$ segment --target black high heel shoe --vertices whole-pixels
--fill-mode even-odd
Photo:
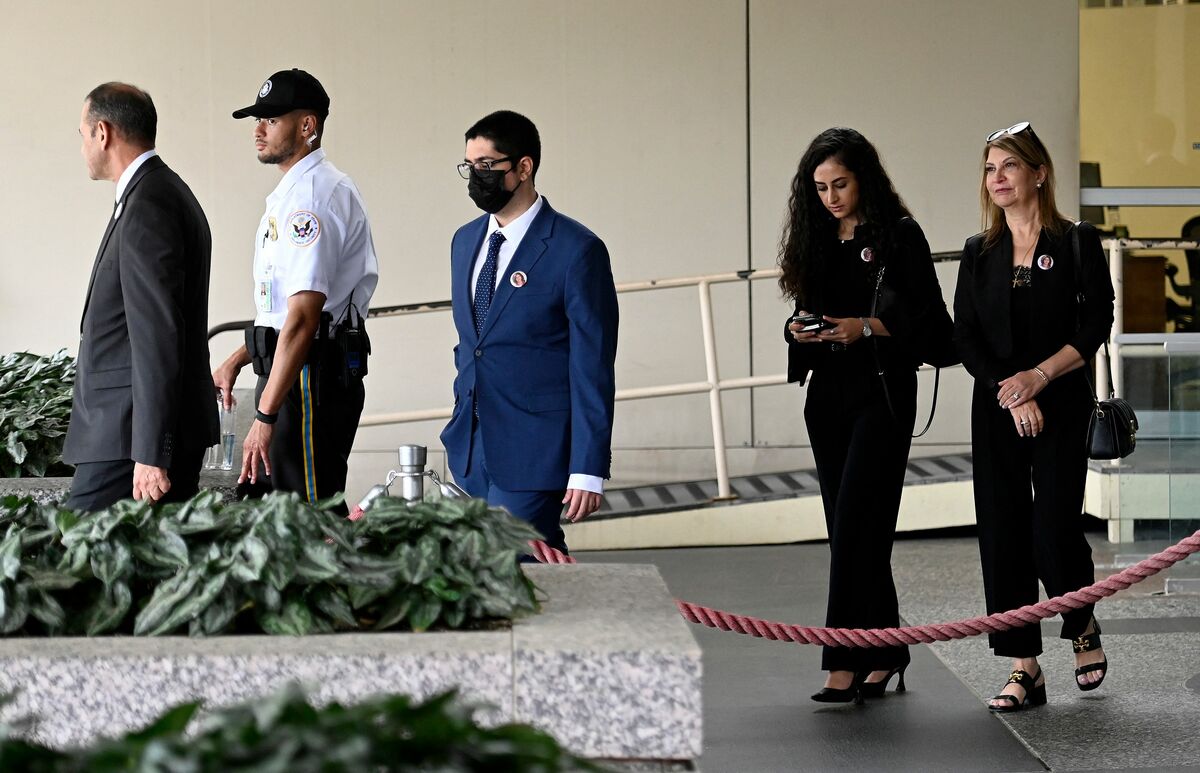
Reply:
[[[866,675],[864,675],[863,680],[860,686],[860,691],[864,698],[876,698],[883,697],[886,691],[887,686],[893,676],[898,674],[898,680],[895,692],[902,693],[906,691],[904,677],[904,673],[908,664],[895,667],[890,670],[885,678],[877,682],[872,682],[866,681]]]
[[[1008,705],[996,705],[989,702],[988,706],[989,710],[995,713],[1007,713],[1017,711],[1027,707],[1044,705],[1047,701],[1046,686],[1044,680],[1040,686],[1035,683],[1042,677],[1042,672],[1039,666],[1037,674],[1032,676],[1024,670],[1014,670],[1010,676],[1006,684],[1015,684],[1022,687],[1025,691],[1024,699],[1020,699],[1013,695],[1000,693],[991,699],[1009,701]]]
[[[1090,691],[1099,687],[1103,682],[1108,670],[1108,662],[1106,657],[1102,661],[1075,668],[1076,684],[1081,691]],[[1103,648],[1100,637],[1101,629],[1094,617],[1092,621],[1093,633],[1085,634],[1071,641],[1074,651],[1077,654]],[[1083,683],[1079,681],[1079,677],[1095,671],[1103,671],[1100,679],[1091,683]]]
[[[854,673],[851,685],[847,688],[838,688],[824,687],[816,693],[810,696],[813,701],[825,703],[846,703],[851,702],[860,705],[864,702],[861,688],[864,675],[859,673]]]

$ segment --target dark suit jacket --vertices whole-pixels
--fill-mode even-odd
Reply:
[[[469,456],[472,427],[472,401],[477,401],[489,475],[499,487],[510,490],[562,490],[572,472],[610,478],[612,428],[614,408],[618,307],[607,248],[599,238],[579,223],[558,213],[545,200],[500,281],[482,331],[477,337],[473,322],[470,284],[473,266],[487,230],[488,216],[483,216],[460,228],[452,240],[451,259],[453,318],[460,338],[455,350],[454,414],[441,436],[452,472],[461,479]],[[509,280],[516,270],[526,273],[527,283],[516,289]]]
[[[156,156],[147,160],[134,174],[123,194],[118,217],[110,220],[95,261],[84,308],[71,419],[64,449],[64,460],[71,463],[125,460],[169,468],[178,449],[196,450],[219,441],[214,387],[209,366],[207,323],[211,238],[206,216],[188,186]]]
[[[886,255],[875,240],[865,236],[867,229],[863,226],[856,228],[856,242],[873,248],[886,267],[880,292],[881,302],[876,314],[891,335],[878,337],[875,342],[861,341],[851,345],[858,347],[877,346],[881,364],[887,369],[899,368],[916,369],[921,363],[915,339],[923,335],[930,315],[944,306],[929,244],[919,224],[913,218],[904,218],[897,224],[896,235],[897,248],[894,255]],[[818,368],[831,357],[844,358],[846,354],[833,352],[826,343],[797,343],[788,327],[791,317],[784,324],[783,336],[788,345],[788,382],[805,383],[810,372]],[[822,293],[819,286],[805,312],[825,314],[820,297]],[[868,316],[873,289],[864,285],[862,316]],[[793,315],[798,314],[803,304],[797,302]]]
[[[1070,225],[1057,238],[1044,229],[1033,252],[1033,312],[1032,327],[1036,344],[1033,351],[1020,353],[1013,352],[1011,308],[1012,280],[1012,235],[1006,228],[998,244],[986,249],[982,233],[967,239],[961,259],[955,297],[955,341],[965,366],[978,382],[995,389],[1000,381],[1020,370],[1031,368],[1070,343],[1087,361],[1109,337],[1113,321],[1114,290],[1099,237],[1092,225],[1085,223]],[[1080,282],[1086,299],[1081,306],[1076,300],[1077,288],[1073,258],[1071,230],[1077,227],[1079,232]],[[1045,270],[1038,265],[1042,255],[1049,255],[1053,264]]]

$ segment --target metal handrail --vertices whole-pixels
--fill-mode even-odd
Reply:
[[[689,287],[697,287],[705,357],[706,380],[617,390],[614,398],[619,401],[708,393],[718,491],[717,499],[734,499],[728,468],[721,393],[725,391],[786,384],[786,373],[728,379],[720,379],[710,287],[717,284],[778,278],[782,272],[778,268],[752,269],[716,274],[628,282],[616,285],[617,294]],[[453,407],[367,415],[360,418],[359,427],[410,423],[450,418]],[[452,310],[450,300],[372,308],[368,312],[368,318],[384,318]],[[243,329],[253,321],[223,323],[209,331],[209,338],[223,332]],[[934,254],[934,262],[945,262],[959,259],[961,252]]]
[[[367,312],[367,318],[385,318],[451,310],[451,300],[441,300],[388,306],[372,307]],[[617,292],[645,290],[666,287],[688,286],[687,280],[668,279],[628,283],[617,285]],[[208,336],[210,340],[220,333],[241,331],[253,324],[253,320],[239,320],[219,324],[209,329]],[[961,256],[961,251],[932,253],[934,263],[957,261]],[[762,271],[778,271],[778,269],[754,269],[734,272],[738,279],[760,278]]]

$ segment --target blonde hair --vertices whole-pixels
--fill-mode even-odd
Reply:
[[[1044,168],[1046,176],[1042,185],[1037,189],[1039,218],[1043,228],[1057,236],[1065,230],[1066,219],[1057,208],[1055,197],[1055,176],[1053,164],[1047,149],[1031,127],[1014,134],[1006,133],[986,144],[983,150],[982,161],[983,171],[980,188],[982,225],[985,236],[985,246],[990,247],[998,243],[1006,226],[1005,212],[993,202],[988,190],[986,166],[989,153],[992,148],[1000,148],[1012,154],[1020,163],[1033,170]]]

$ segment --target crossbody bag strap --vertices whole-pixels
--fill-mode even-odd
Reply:
[[[872,335],[872,351],[876,372],[880,379],[886,404],[894,420],[898,421],[890,396],[884,369],[881,364],[878,349],[878,341]],[[940,379],[940,368],[935,368],[935,376],[933,396],[930,413],[923,429],[910,437],[919,438],[926,434],[930,428],[935,415]],[[877,309],[884,273],[886,266],[881,265],[876,277],[875,288],[870,311],[870,317],[877,317]]]

